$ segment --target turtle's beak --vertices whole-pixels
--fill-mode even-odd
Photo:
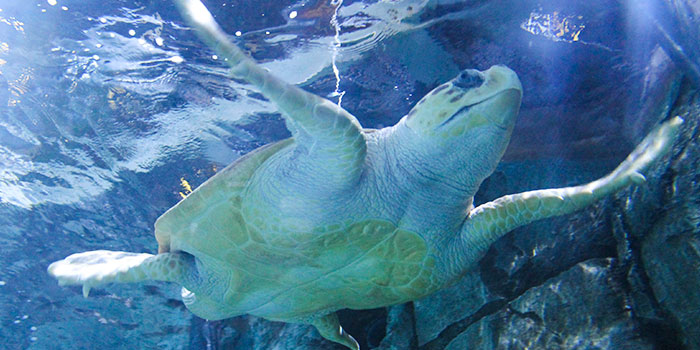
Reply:
[[[486,78],[484,85],[488,85],[491,90],[495,92],[492,96],[487,99],[490,106],[490,110],[494,113],[488,113],[487,116],[492,122],[500,127],[508,129],[513,127],[519,109],[522,96],[522,85],[516,73],[507,67],[500,65],[496,65],[485,71],[483,73]]]
[[[487,114],[492,123],[504,129],[508,129],[513,127],[519,109],[522,91],[514,89],[507,89],[490,98],[493,102],[493,109],[499,111],[499,113],[491,113]]]

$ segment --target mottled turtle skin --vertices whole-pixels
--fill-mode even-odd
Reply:
[[[63,284],[81,284],[86,297],[91,287],[113,282],[135,282],[149,279],[171,281],[183,285],[183,302],[194,314],[212,320],[250,314],[272,320],[313,324],[325,338],[359,350],[357,342],[340,327],[335,311],[343,308],[368,309],[419,299],[451,284],[474,266],[494,241],[514,228],[539,219],[573,212],[633,183],[643,183],[641,171],[668,151],[682,121],[678,116],[660,125],[610,175],[581,186],[533,191],[505,196],[474,208],[473,197],[483,180],[493,172],[508,144],[520,104],[522,88],[515,72],[503,66],[495,66],[485,71],[467,70],[430,92],[394,126],[378,130],[364,130],[356,118],[336,104],[281,81],[257,65],[231,43],[199,0],[176,0],[183,15],[204,41],[231,66],[231,74],[253,85],[278,106],[293,137],[255,150],[216,174],[157,220],[154,229],[160,252],[156,255],[101,250],[75,254],[49,265],[49,272]]]

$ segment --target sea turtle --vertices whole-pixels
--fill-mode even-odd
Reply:
[[[87,297],[90,288],[112,282],[135,282],[149,279],[175,282],[183,286],[182,295],[185,305],[195,314],[211,321],[248,313],[271,320],[313,324],[324,338],[358,350],[358,343],[342,329],[335,312],[341,308],[366,309],[401,303],[424,297],[453,283],[475,264],[494,241],[514,228],[539,219],[573,212],[644,178],[640,172],[668,151],[683,121],[676,116],[652,131],[623,163],[607,176],[582,186],[532,191],[505,196],[474,208],[472,198],[483,180],[492,173],[507,146],[521,101],[522,88],[516,73],[503,66],[495,66],[485,71],[467,70],[431,91],[396,125],[379,130],[364,130],[355,117],[332,102],[281,81],[257,65],[229,41],[200,0],[176,0],[181,12],[202,38],[231,66],[231,74],[252,84],[278,106],[293,137],[252,151],[215,175],[155,221],[158,255],[99,250],[71,255],[50,265],[48,270],[62,285],[79,284]]]

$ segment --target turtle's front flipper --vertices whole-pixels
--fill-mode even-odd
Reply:
[[[83,285],[83,294],[86,298],[92,287],[114,282],[119,283],[138,282],[146,280],[156,280],[182,283],[184,279],[191,275],[191,270],[194,266],[194,259],[190,254],[176,253],[167,253],[155,255],[102,250],[74,254],[53,263],[48,268],[48,272],[57,279],[60,285]]]
[[[360,348],[358,343],[352,336],[345,332],[343,328],[341,327],[336,313],[334,312],[318,318],[310,323],[315,326],[321,335],[325,338],[331,341],[336,342],[354,350],[359,350]]]
[[[316,169],[328,168],[334,178],[353,180],[358,177],[366,152],[366,145],[361,126],[355,117],[334,103],[280,80],[259,66],[230,41],[200,0],[175,0],[183,16],[206,44],[216,51],[218,55],[230,65],[232,74],[236,77],[248,81],[259,89],[265,96],[278,105],[297,144],[305,147],[307,153],[311,155],[313,162],[312,167]]]
[[[477,260],[488,248],[499,237],[515,228],[540,219],[574,212],[633,183],[639,184],[644,181],[643,171],[653,162],[661,157],[669,151],[683,121],[680,117],[675,117],[653,130],[613,172],[602,178],[584,185],[563,188],[539,190],[504,196],[473,209],[463,227],[458,241],[453,246],[453,262],[463,266]]]

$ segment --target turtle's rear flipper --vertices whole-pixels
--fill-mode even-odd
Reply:
[[[356,340],[343,329],[339,322],[337,314],[334,312],[318,318],[312,321],[311,324],[315,326],[321,335],[328,340],[341,344],[353,350],[360,350],[359,346]]]
[[[83,285],[83,294],[86,298],[91,287],[114,282],[119,283],[139,282],[145,280],[154,280],[179,282],[185,274],[185,270],[192,266],[194,258],[190,254],[174,253],[166,253],[157,255],[138,253],[100,250],[74,254],[53,263],[48,268],[48,272],[57,279],[60,285]]]

